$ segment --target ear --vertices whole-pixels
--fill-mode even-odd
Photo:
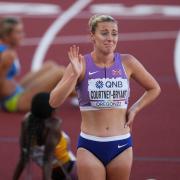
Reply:
[[[90,36],[91,43],[92,41],[94,44],[95,40],[94,35],[91,31]]]

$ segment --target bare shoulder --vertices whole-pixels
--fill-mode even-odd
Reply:
[[[131,66],[139,62],[137,59],[137,58],[130,54],[121,54],[122,63],[125,65],[130,66]]]
[[[132,55],[130,54],[121,54],[122,63],[125,68],[126,72],[127,73],[129,77],[133,74],[134,68],[135,68],[140,65],[142,64]]]
[[[127,54],[123,54],[122,57],[122,62],[125,67],[127,72],[128,72],[129,77],[133,78],[136,82],[137,82],[143,87],[147,90],[148,89],[155,88],[153,87],[159,88],[159,86],[157,82],[154,78],[146,69],[140,62],[140,61],[135,58],[134,56]]]

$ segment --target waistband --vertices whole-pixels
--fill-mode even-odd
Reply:
[[[91,135],[89,135],[83,132],[81,132],[80,135],[81,137],[86,139],[89,140],[103,142],[111,141],[122,140],[126,139],[132,136],[131,135],[130,133],[129,133],[121,135],[106,137],[102,137]]]
[[[96,111],[104,109],[127,109],[127,106],[129,105],[125,104],[120,107],[109,107],[105,108],[107,107],[99,108],[91,106],[80,106],[80,111]]]

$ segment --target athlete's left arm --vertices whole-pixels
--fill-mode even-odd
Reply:
[[[26,125],[27,118],[25,117],[26,118],[22,121],[21,126],[20,141],[20,157],[16,167],[15,171],[13,175],[13,180],[18,180],[20,177],[25,167],[29,160],[29,157],[27,157],[27,150],[26,146],[27,142],[26,136],[27,132]]]
[[[52,170],[52,163],[54,154],[54,150],[55,150],[57,143],[58,145],[59,140],[61,137],[60,125],[60,121],[57,119],[48,119],[50,120],[47,125],[48,125],[48,133],[45,144],[44,162],[43,169],[43,180],[51,180]]]
[[[145,89],[145,93],[130,107],[127,113],[127,119],[126,126],[131,126],[135,116],[139,111],[152,102],[157,98],[161,91],[161,89],[158,83],[154,78],[145,68],[136,58],[131,55],[124,55],[124,58],[123,63],[125,66],[127,70],[129,78],[132,78]]]

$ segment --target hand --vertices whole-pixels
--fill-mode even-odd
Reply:
[[[79,47],[76,47],[76,45],[73,45],[68,52],[68,56],[70,60],[73,70],[74,74],[77,75],[78,78],[81,74],[83,69],[83,63],[82,65],[83,57],[83,56],[79,54]]]
[[[131,131],[132,129],[132,125],[135,117],[137,113],[137,111],[135,109],[131,108],[130,108],[127,113],[126,118],[125,127],[130,127]]]

